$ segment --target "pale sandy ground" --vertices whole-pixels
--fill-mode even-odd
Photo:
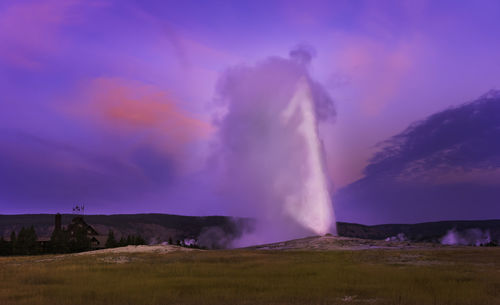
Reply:
[[[203,251],[203,250],[188,248],[172,245],[130,245],[130,246],[90,251],[80,253],[70,254],[70,256],[82,256],[99,255],[98,260],[108,263],[127,263],[137,260],[133,257],[128,254],[141,253],[164,254],[178,252]],[[110,254],[112,255],[105,255]]]
[[[173,252],[198,251],[201,250],[171,245],[139,245],[137,246],[131,245],[129,246],[98,250],[79,253],[73,254],[71,255],[77,256],[86,255],[109,254],[117,254],[140,253],[154,253],[161,254]]]
[[[280,242],[242,248],[250,250],[318,250],[322,251],[329,250],[356,250],[379,249],[414,249],[447,248],[451,247],[433,243],[421,243],[402,241],[395,241],[373,240],[333,236],[314,236],[304,238]],[[197,251],[203,250],[182,247],[171,245],[140,245],[138,246],[130,246],[115,248],[98,250],[72,254],[76,256],[85,255],[110,254],[147,253],[153,253],[162,254],[174,252]]]
[[[332,236],[315,236],[281,242],[248,247],[245,249],[264,250],[317,250],[321,251],[330,250],[356,250],[379,249],[421,249],[440,248],[447,247],[439,244],[431,243],[419,243],[403,241],[395,241],[373,240]]]
[[[23,260],[12,260],[11,264],[18,265],[32,262],[39,263],[69,259],[73,257],[88,256],[98,256],[98,259],[105,262],[114,263],[126,263],[135,260],[131,254],[141,253],[164,254],[179,252],[200,251],[204,251],[204,250],[188,248],[172,245],[142,245],[134,246],[129,246],[114,248],[90,251],[78,253],[67,254],[49,255],[39,256],[15,257]]]

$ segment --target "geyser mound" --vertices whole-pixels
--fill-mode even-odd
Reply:
[[[257,219],[257,230],[251,235],[246,235],[240,245],[290,239],[312,234],[336,233],[335,220],[329,192],[328,180],[324,170],[325,166],[323,146],[319,136],[318,123],[334,116],[335,112],[333,102],[321,85],[313,81],[308,72],[307,66],[312,56],[306,49],[299,48],[291,52],[291,59],[276,57],[269,58],[251,67],[239,66],[228,70],[221,79],[218,90],[224,114],[215,120],[218,126],[218,144],[213,159],[216,165],[219,190],[231,213],[242,216],[249,216]]]

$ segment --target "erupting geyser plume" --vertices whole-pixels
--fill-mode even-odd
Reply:
[[[245,236],[244,244],[273,241],[304,236],[313,233],[319,234],[336,233],[335,220],[325,172],[323,146],[319,136],[318,123],[334,116],[335,112],[333,102],[321,85],[312,80],[308,72],[308,64],[312,57],[311,52],[304,48],[298,48],[290,53],[291,59],[275,57],[269,58],[252,67],[242,66],[229,69],[219,83],[220,100],[225,112],[217,121],[219,135],[217,149],[214,155],[219,173],[220,190],[234,214],[253,217],[258,220],[256,231],[251,235]]]
[[[304,173],[306,176],[303,186],[296,192],[292,193],[285,198],[285,203],[286,211],[300,224],[322,235],[326,233],[331,229],[332,221],[334,218],[332,206],[324,169],[322,150],[322,146],[319,138],[316,119],[314,109],[313,98],[308,83],[304,78],[298,82],[296,91],[289,104],[282,114],[283,123],[287,125],[294,115],[300,116],[300,121],[296,127],[293,123],[291,127],[291,132],[296,132],[298,136],[302,136],[304,140],[306,156],[303,166],[308,169]]]

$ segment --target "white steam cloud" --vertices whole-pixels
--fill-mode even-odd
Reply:
[[[224,113],[217,121],[218,127],[218,141],[212,163],[220,193],[232,213],[236,215],[254,217],[258,220],[256,231],[251,235],[245,235],[239,245],[276,241],[304,236],[310,234],[336,233],[335,219],[329,192],[328,180],[324,170],[324,153],[318,130],[318,123],[334,116],[335,112],[332,100],[321,86],[310,78],[307,66],[314,55],[307,48],[301,47],[292,51],[290,59],[275,57],[269,58],[251,67],[241,66],[228,70],[220,81],[218,90]]]
[[[441,240],[441,243],[445,245],[459,245],[476,246],[485,245],[491,242],[491,238],[489,230],[484,231],[480,229],[468,229],[460,232],[455,229],[450,229],[446,234]]]

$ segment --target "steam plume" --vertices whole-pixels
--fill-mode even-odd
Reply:
[[[446,234],[441,240],[441,243],[445,245],[469,245],[478,246],[487,244],[491,242],[491,238],[490,233],[488,230],[483,231],[483,230],[475,228],[476,229],[471,229],[465,230],[460,232],[455,229],[449,230]]]
[[[273,241],[302,236],[313,233],[322,234],[329,232],[335,233],[335,219],[328,189],[328,181],[324,171],[323,147],[318,134],[318,123],[334,116],[333,102],[324,89],[310,78],[307,67],[313,55],[307,48],[299,47],[290,53],[290,59],[271,57],[253,66],[239,66],[228,70],[220,81],[218,89],[220,100],[225,112],[218,120],[218,143],[214,160],[217,164],[220,190],[233,213],[253,217],[258,220],[257,229],[253,236],[245,236],[244,244]]]

